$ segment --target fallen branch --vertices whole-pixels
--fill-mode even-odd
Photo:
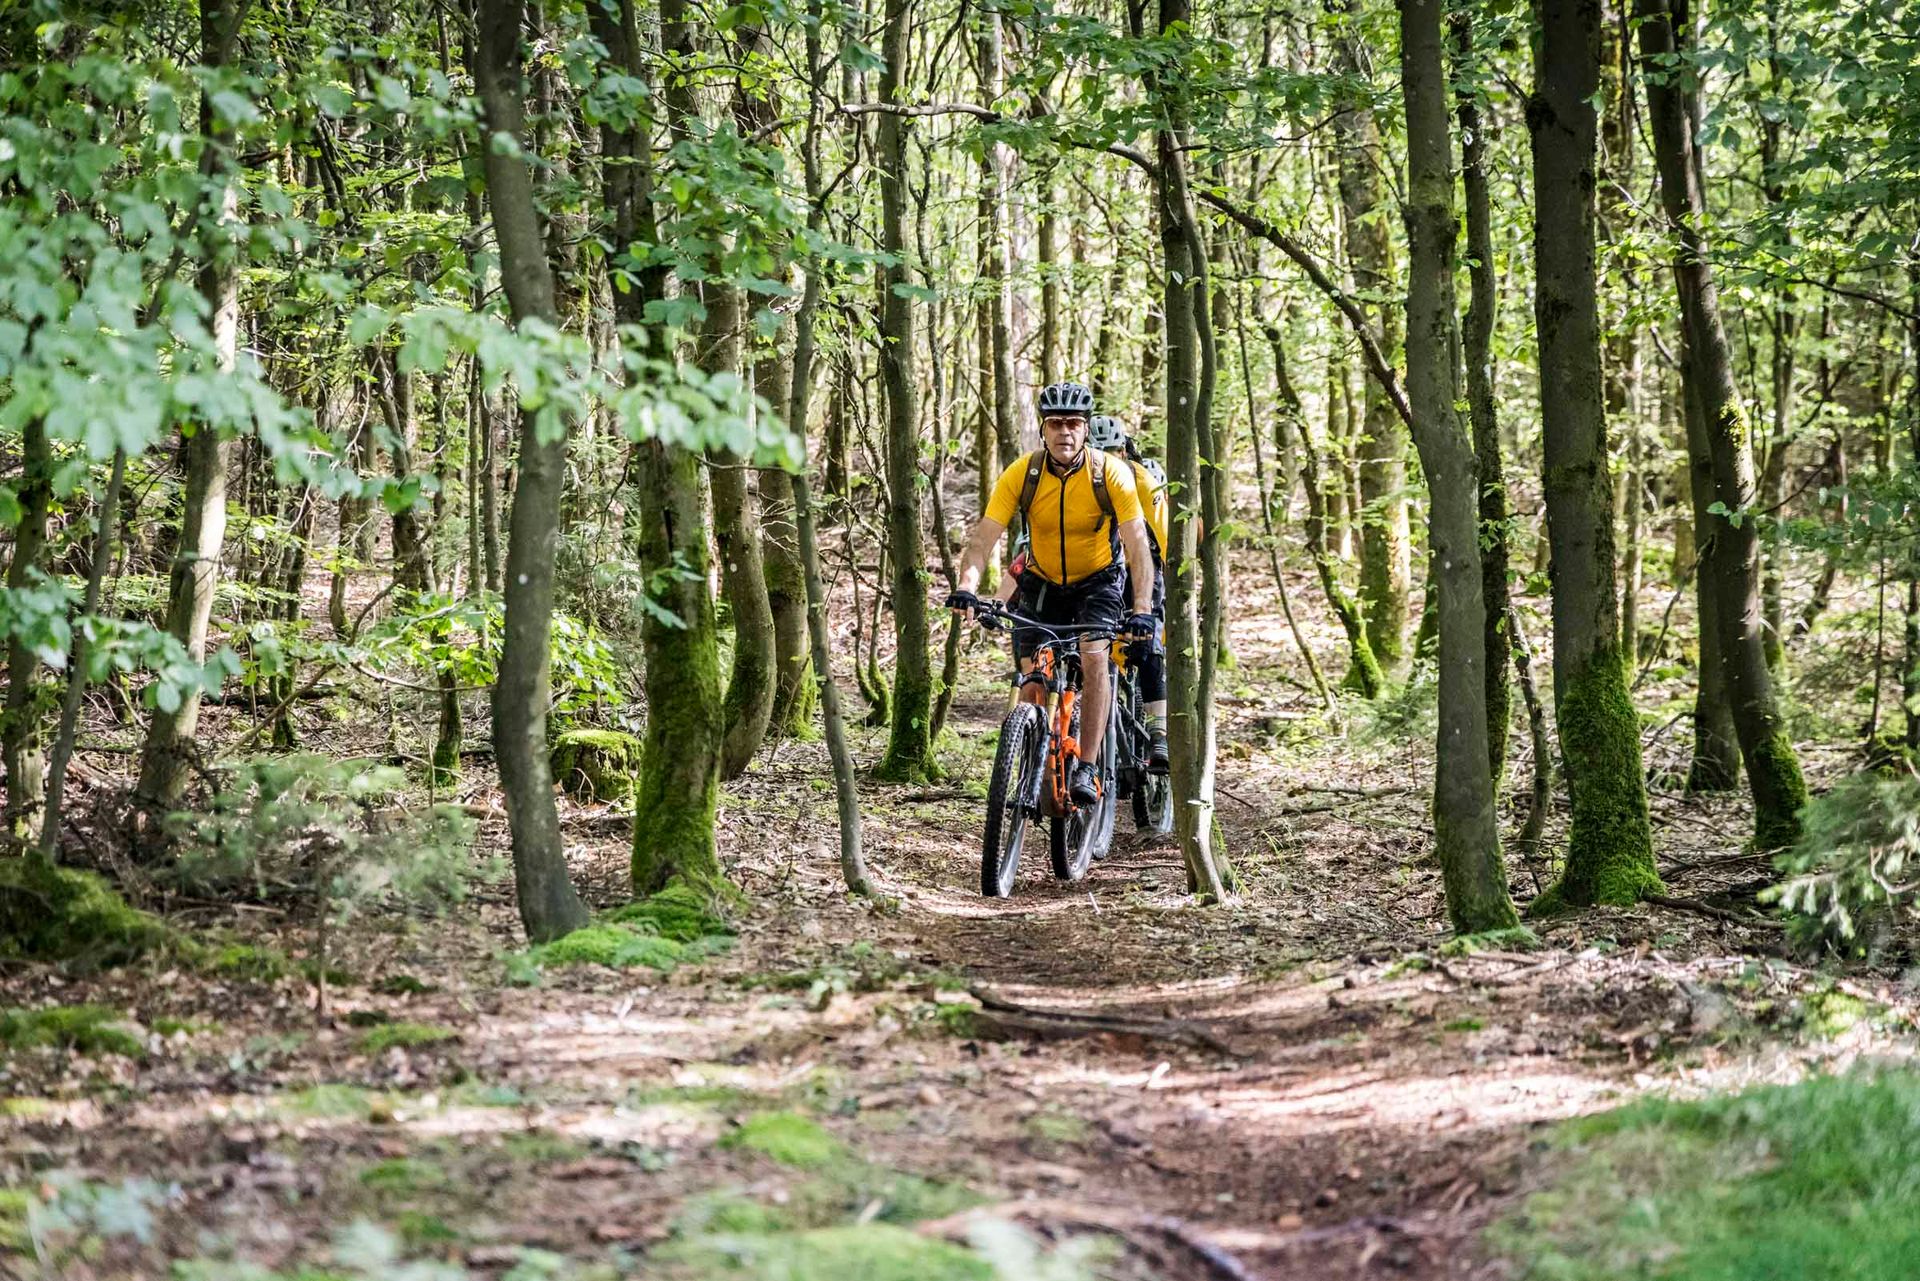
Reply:
[[[1676,910],[1687,911],[1731,923],[1748,927],[1768,927],[1779,928],[1779,923],[1764,917],[1742,915],[1698,900],[1681,898],[1664,895],[1644,895],[1642,901]]]
[[[975,1014],[975,1027],[1008,1035],[1024,1035],[1044,1039],[1063,1039],[1102,1034],[1129,1035],[1181,1044],[1235,1058],[1247,1057],[1205,1027],[1183,1020],[1138,1018],[1023,1006],[996,996],[982,988],[970,988],[970,992],[982,1007]]]

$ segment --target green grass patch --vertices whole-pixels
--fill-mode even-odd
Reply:
[[[222,977],[271,984],[293,973],[292,963],[283,951],[273,947],[243,944],[230,944],[214,949],[205,955],[202,967],[205,971]]]
[[[436,1025],[407,1022],[391,1022],[373,1027],[360,1038],[359,1045],[362,1052],[371,1055],[380,1055],[393,1048],[415,1048],[444,1042],[458,1038],[458,1033],[452,1029]]]
[[[670,1243],[649,1255],[682,1276],[779,1278],[786,1281],[994,1281],[995,1272],[987,1261],[962,1248],[887,1223],[830,1227],[801,1233],[738,1233]]]
[[[438,1166],[418,1158],[402,1157],[382,1160],[367,1167],[360,1172],[358,1180],[364,1188],[384,1194],[403,1196],[413,1196],[443,1188],[448,1184],[448,1175]]]
[[[665,973],[682,964],[724,951],[733,942],[729,934],[701,934],[686,942],[654,931],[652,922],[623,923],[609,918],[584,927],[551,942],[506,957],[509,981],[520,985],[537,982],[541,969],[582,965],[599,965],[618,969],[646,967]]]
[[[1482,1020],[1474,1017],[1465,1017],[1450,1021],[1443,1026],[1442,1031],[1453,1033],[1472,1033],[1482,1031],[1485,1025]]]
[[[28,1228],[28,1216],[34,1202],[33,1195],[24,1189],[0,1188],[0,1249],[15,1252],[24,1258],[31,1249],[32,1244]]]
[[[382,995],[401,996],[428,994],[439,990],[438,985],[424,982],[413,976],[403,973],[399,973],[383,977],[372,985],[372,990]]]
[[[1906,1281],[1920,1255],[1920,1163],[1920,1074],[1888,1072],[1828,1077],[1694,1102],[1650,1100],[1563,1127],[1549,1183],[1493,1228],[1489,1239],[1527,1281],[1749,1281],[1761,1277],[1813,1281]]]
[[[134,1058],[144,1055],[144,1038],[137,1026],[130,1023],[121,1011],[95,1004],[0,1011],[0,1045],[16,1050],[58,1047],[80,1055],[111,1054]]]
[[[280,1096],[279,1108],[292,1115],[321,1118],[371,1118],[377,1115],[391,1115],[392,1101],[388,1096],[357,1086],[339,1083],[321,1083]]]
[[[821,1167],[841,1156],[844,1151],[838,1140],[812,1120],[792,1112],[769,1112],[750,1117],[720,1141],[723,1148],[759,1152],[781,1164],[802,1169]]]
[[[466,1080],[452,1086],[442,1094],[443,1101],[450,1106],[494,1108],[508,1108],[524,1106],[529,1099],[523,1091],[511,1085],[473,1080]]]
[[[1027,1118],[1022,1127],[1029,1136],[1044,1142],[1063,1144],[1076,1144],[1085,1141],[1090,1133],[1090,1127],[1084,1119],[1068,1113],[1056,1111],[1040,1111]]]
[[[151,1025],[153,1031],[163,1037],[170,1038],[176,1035],[184,1035],[189,1037],[218,1032],[223,1026],[215,1021],[161,1016],[153,1019]]]

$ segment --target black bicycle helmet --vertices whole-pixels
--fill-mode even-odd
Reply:
[[[1068,381],[1048,385],[1040,393],[1038,400],[1038,412],[1043,417],[1054,415],[1077,415],[1090,418],[1094,408],[1094,398],[1089,388],[1077,382]]]

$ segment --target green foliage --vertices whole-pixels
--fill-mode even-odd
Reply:
[[[225,977],[263,983],[274,983],[288,976],[293,970],[292,963],[283,951],[273,947],[247,944],[230,944],[202,954],[201,967],[208,972]]]
[[[461,901],[478,870],[469,855],[474,822],[458,807],[407,808],[395,805],[405,777],[398,769],[312,754],[254,758],[231,769],[205,813],[170,814],[167,827],[181,848],[175,874],[180,883],[228,893],[243,887],[266,899],[289,894],[314,901],[337,923],[376,903],[439,908]]]
[[[93,873],[57,868],[34,855],[0,859],[0,955],[42,961],[65,961],[87,966],[117,964],[134,958],[168,941],[171,933],[159,919],[129,906],[102,878]]]
[[[537,982],[541,968],[589,964],[618,968],[645,966],[667,973],[683,962],[696,960],[725,949],[731,941],[727,934],[715,932],[684,939],[655,933],[656,923],[642,912],[593,923],[567,935],[508,958],[509,980],[518,983]],[[666,912],[670,923],[685,905],[676,905]],[[643,908],[644,904],[630,905],[630,909]]]
[[[1905,1072],[1827,1077],[1693,1102],[1654,1099],[1565,1127],[1548,1184],[1495,1227],[1490,1240],[1527,1281],[1612,1281],[1626,1276],[1656,1281],[1741,1281],[1761,1277],[1887,1281],[1907,1277],[1920,1250],[1920,1175],[1910,1157],[1920,1138],[1920,1078]]]
[[[722,1139],[721,1147],[758,1152],[781,1164],[803,1169],[818,1168],[838,1158],[844,1152],[839,1142],[814,1121],[793,1112],[769,1112],[752,1116]]]
[[[140,1032],[120,1011],[94,1004],[0,1011],[0,1044],[14,1050],[58,1048],[82,1055],[111,1054],[135,1058],[144,1056],[144,1041]]]
[[[392,1048],[414,1048],[436,1044],[457,1038],[458,1034],[452,1029],[436,1025],[407,1022],[382,1023],[360,1037],[359,1046],[362,1052],[369,1055],[379,1055]]]
[[[1868,771],[1845,778],[1803,810],[1800,841],[1777,858],[1776,865],[1785,879],[1768,894],[1788,912],[1790,934],[1800,945],[1860,956],[1878,947],[1887,928],[1915,920],[1920,866],[1920,778],[1908,772],[1889,777]]]

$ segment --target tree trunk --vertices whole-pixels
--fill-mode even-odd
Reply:
[[[17,634],[9,639],[7,653],[8,685],[0,736],[7,782],[5,819],[7,833],[28,837],[44,801],[45,775],[43,736],[46,706],[53,687],[36,679],[40,661]],[[32,582],[46,548],[52,497],[53,457],[43,418],[35,415],[22,424],[22,475],[17,497],[21,511],[6,581],[9,591],[19,592]]]
[[[1459,416],[1459,333],[1453,282],[1456,232],[1445,70],[1442,57],[1441,0],[1400,0],[1401,61],[1408,130],[1407,230],[1409,249],[1406,344],[1408,401],[1413,410],[1415,442],[1430,490],[1429,539],[1438,617],[1439,723],[1433,809],[1436,855],[1442,870],[1450,920],[1457,934],[1477,933],[1517,926],[1503,864],[1488,755],[1484,672],[1485,620],[1480,562],[1476,463],[1473,448]]]
[[[413,448],[415,440],[415,400],[411,375],[400,370],[391,352],[376,349],[370,353],[375,393],[392,442],[390,449],[392,476],[403,482],[413,475]],[[393,513],[391,526],[396,585],[405,590],[420,594],[433,590],[433,572],[415,503]]]
[[[1167,650],[1169,697],[1168,723],[1176,831],[1191,890],[1220,901],[1231,891],[1230,875],[1214,858],[1212,707],[1204,696],[1209,662],[1215,658],[1202,614],[1205,585],[1197,505],[1208,502],[1203,470],[1209,450],[1202,421],[1199,310],[1206,305],[1205,265],[1186,181],[1186,109],[1179,84],[1162,81],[1156,85],[1169,125],[1156,134],[1159,169],[1158,200],[1165,283],[1164,290],[1167,452],[1170,505],[1169,547],[1165,551]],[[1160,33],[1191,21],[1189,0],[1160,0]]]
[[[1323,592],[1348,642],[1349,666],[1341,685],[1371,701],[1385,691],[1385,679],[1368,640],[1361,608],[1341,583],[1337,559],[1328,546],[1329,503],[1321,477],[1319,450],[1303,416],[1298,419],[1301,437],[1299,453],[1300,479],[1308,503],[1303,531]],[[1282,336],[1278,327],[1268,323],[1264,328],[1284,397],[1290,395]]]
[[[776,681],[770,731],[779,737],[810,738],[816,701],[807,627],[806,591],[795,522],[792,476],[778,468],[762,469],[757,476],[764,544],[767,598],[773,621]],[[765,355],[755,366],[754,377],[757,394],[783,413],[788,412],[792,395],[790,356],[785,349]],[[807,425],[802,421],[790,428],[804,442]]]
[[[714,606],[708,587],[709,560],[699,458],[684,448],[652,439],[636,446],[637,555],[660,611],[649,611],[642,628],[648,719],[635,801],[631,874],[636,894],[654,893],[677,880],[713,896],[731,893],[719,867],[715,828],[719,766],[724,725]],[[650,246],[658,242],[649,185],[654,156],[644,127],[625,128],[602,126],[602,152],[623,162],[606,167],[605,198],[615,244]],[[634,0],[620,0],[616,14],[591,6],[593,28],[620,73],[640,80],[648,73],[649,60],[641,45]],[[661,7],[662,43],[673,60],[661,95],[676,118],[686,119],[691,91],[671,70],[691,64],[693,37],[684,0],[665,0]],[[666,267],[652,262],[639,270],[639,287],[615,295],[616,318],[626,324],[644,324],[646,305],[666,294]]]
[[[1596,0],[1538,0],[1540,32],[1535,88],[1527,107],[1535,180],[1536,323],[1543,411],[1543,482],[1551,555],[1555,711],[1572,807],[1568,852],[1561,880],[1532,909],[1630,903],[1661,888],[1653,855],[1637,718],[1627,684],[1627,661],[1620,649],[1614,557],[1613,496],[1608,453],[1595,256],[1596,114],[1593,104],[1599,88],[1600,14]]]
[[[492,701],[495,755],[507,804],[519,912],[530,941],[547,941],[586,924],[588,914],[569,880],[548,758],[550,623],[554,599],[554,567],[567,443],[566,429],[541,431],[534,411],[522,409],[520,458],[508,532],[503,646]],[[475,81],[489,138],[484,148],[484,170],[500,260],[501,278],[516,326],[535,320],[558,327],[553,276],[546,255],[525,147],[521,50],[524,14],[521,0],[481,0],[477,13]]]
[[[1377,380],[1366,380],[1363,442],[1359,442],[1359,500],[1367,511],[1360,525],[1360,597],[1373,653],[1389,672],[1403,661],[1409,614],[1410,542],[1406,490],[1407,431]],[[1366,98],[1351,100],[1333,125],[1339,142],[1339,185],[1350,268],[1355,288],[1371,318],[1376,320],[1383,355],[1391,362],[1400,343],[1397,310],[1386,302],[1393,287],[1392,252],[1382,180],[1385,164],[1379,126]],[[1335,63],[1342,74],[1359,77],[1365,64],[1358,26],[1350,26],[1336,42]],[[1357,23],[1358,5],[1346,0],[1341,10]]]
[[[1022,452],[1016,403],[1016,377],[1011,338],[1011,270],[1007,199],[1009,159],[999,143],[984,146],[981,156],[983,191],[980,201],[980,246],[981,270],[988,283],[982,305],[987,310],[992,369],[992,422],[1000,470],[1012,465]],[[1003,91],[1003,60],[1002,19],[998,10],[990,6],[979,11],[977,43],[982,94],[989,105],[997,103]],[[982,483],[990,487],[993,478]]]
[[[1726,687],[1725,666],[1721,657],[1725,633],[1719,622],[1719,606],[1709,565],[1717,546],[1712,540],[1701,541],[1699,532],[1707,528],[1714,499],[1709,444],[1696,389],[1691,379],[1683,376],[1682,396],[1687,453],[1687,480],[1691,517],[1689,524],[1698,629],[1698,679],[1693,717],[1694,743],[1686,789],[1693,793],[1724,792],[1737,787],[1740,775],[1740,751]],[[1682,363],[1688,361],[1683,337]]]
[[[1674,266],[1687,342],[1686,371],[1695,386],[1709,450],[1716,506],[1728,515],[1710,513],[1699,534],[1714,545],[1701,574],[1715,596],[1726,686],[1755,809],[1755,842],[1758,849],[1781,848],[1797,839],[1807,791],[1796,754],[1779,710],[1766,657],[1760,598],[1760,569],[1753,506],[1755,486],[1748,423],[1736,388],[1712,270],[1706,258],[1702,225],[1706,205],[1695,165],[1687,99],[1671,61],[1676,47],[1669,0],[1637,0],[1650,118],[1664,206],[1674,239]]]
[[[1491,201],[1487,168],[1488,140],[1476,89],[1463,81],[1456,91],[1456,109],[1461,132],[1462,170],[1470,293],[1464,330],[1466,392],[1478,473],[1482,592],[1486,615],[1483,658],[1489,762],[1497,797],[1505,771],[1512,714],[1510,657],[1513,653],[1511,611],[1508,587],[1511,512],[1505,479],[1494,386],[1492,342],[1496,323],[1497,293],[1493,248]],[[1463,65],[1472,57],[1472,14],[1460,9],[1452,17],[1458,61]]]
[[[181,525],[170,573],[165,631],[180,641],[193,661],[203,662],[224,544],[229,449],[216,430],[204,426],[187,437],[183,451],[186,469]],[[159,814],[175,807],[187,788],[189,759],[194,752],[201,697],[197,688],[181,692],[179,705],[171,711],[156,707],[143,745],[135,796],[139,807]],[[205,301],[219,369],[230,372],[237,361],[239,264],[230,247],[217,245],[218,233],[203,237],[208,256],[199,273],[198,290]],[[201,7],[202,62],[208,68],[224,66],[233,33],[246,10],[227,0],[203,0]],[[238,208],[238,176],[226,170],[224,155],[234,141],[230,126],[217,120],[209,99],[201,107],[201,127],[207,146],[224,156],[214,164],[224,175],[214,225],[234,222]]]
[[[719,776],[724,781],[742,774],[766,736],[774,706],[776,670],[774,622],[762,554],[762,526],[748,482],[749,469],[743,460],[728,453],[713,454],[708,471],[711,485],[715,544],[721,572],[721,588],[728,602],[734,631],[733,659],[722,707],[723,734]],[[700,364],[708,373],[739,373],[741,298],[739,290],[723,281],[707,280],[701,288],[707,307]]]
[[[893,569],[892,590],[896,652],[888,749],[878,769],[879,777],[900,782],[937,776],[931,736],[933,689],[926,583],[920,521],[918,426],[913,303],[904,291],[909,281],[906,259],[906,123],[900,115],[885,112],[876,124],[876,156],[882,208],[882,248],[891,258],[879,274],[880,361],[886,404],[887,537]],[[905,83],[910,31],[909,0],[887,0],[882,52],[885,62],[879,89],[881,102],[895,103]]]

